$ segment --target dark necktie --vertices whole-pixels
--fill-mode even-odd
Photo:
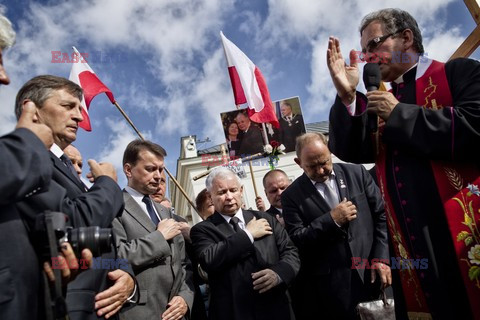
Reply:
[[[321,183],[316,183],[318,184],[322,184],[323,186],[324,194],[324,198],[327,203],[330,207],[330,209],[332,209],[336,207],[339,204],[338,197],[335,193],[330,186],[329,181],[328,181]]]
[[[239,218],[235,217],[232,217],[229,222],[233,227],[234,231],[237,232],[241,229],[239,225],[239,220],[240,222]]]
[[[142,200],[146,205],[147,209],[147,211],[153,223],[154,223],[156,227],[160,221],[156,214],[151,200],[149,196],[147,195],[145,195]]]
[[[70,159],[64,154],[60,157],[60,159],[65,165],[68,169],[73,175],[77,180],[81,182],[81,181]],[[83,186],[83,181],[82,184]]]

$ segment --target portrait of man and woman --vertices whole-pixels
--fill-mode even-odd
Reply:
[[[257,123],[249,119],[246,109],[237,110],[221,113],[221,118],[230,158],[235,159],[242,158],[259,153],[263,153],[263,147],[266,143],[270,143],[276,141],[285,146],[285,152],[290,152],[295,150],[295,141],[296,137],[306,132],[301,110],[299,97],[294,97],[286,99],[279,100],[272,103],[280,124],[280,128],[276,128],[267,123],[264,129],[261,123]],[[266,142],[264,137],[269,140]]]

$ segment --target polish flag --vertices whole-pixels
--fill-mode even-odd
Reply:
[[[75,47],[72,47],[79,61],[72,63],[72,68],[68,79],[83,88],[84,94],[81,102],[83,107],[82,111],[83,121],[79,123],[79,126],[87,131],[91,131],[91,125],[88,112],[89,106],[93,98],[104,91],[113,105],[116,102],[114,98],[113,94],[109,88],[103,84]]]
[[[234,44],[223,35],[223,31],[220,34],[227,62],[229,74],[233,90],[236,105],[248,103],[248,114],[251,120],[258,123],[270,123],[277,128],[279,128],[279,123],[275,113],[266,82],[259,68]]]

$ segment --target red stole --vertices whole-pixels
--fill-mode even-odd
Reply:
[[[480,184],[480,172],[475,166],[455,163],[454,151],[455,145],[455,129],[453,105],[451,94],[447,80],[443,63],[433,61],[422,76],[416,80],[416,102],[420,107],[437,109],[449,108],[451,117],[451,140],[445,142],[451,144],[451,162],[430,161],[437,187],[442,201],[451,236],[456,252],[457,260],[470,303],[472,313],[475,319],[480,319],[480,192],[477,188]],[[378,136],[383,133],[383,126],[379,126],[379,133],[375,136],[377,151],[376,171],[380,189],[384,198],[388,226],[396,255],[404,259],[413,258],[405,245],[405,239],[392,206],[386,181],[385,147]],[[409,318],[414,319],[431,319],[425,297],[415,270],[399,270]]]

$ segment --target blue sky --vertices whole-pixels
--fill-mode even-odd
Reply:
[[[325,63],[326,48],[329,34],[340,38],[343,53],[359,48],[358,26],[361,18],[370,11],[391,6],[393,1],[311,0],[104,0],[49,1],[3,0],[7,15],[12,21],[17,32],[17,44],[4,54],[4,63],[12,81],[10,86],[0,88],[0,135],[12,130],[15,124],[13,109],[15,95],[24,82],[39,74],[51,74],[68,77],[71,67],[69,63],[52,63],[52,51],[72,52],[71,45],[76,46],[79,51],[102,57],[88,62],[100,78],[113,92],[117,100],[139,129],[147,138],[164,146],[168,153],[165,165],[174,173],[179,152],[181,136],[196,135],[197,139],[204,140],[209,137],[211,141],[197,146],[204,149],[224,141],[219,114],[235,108],[219,34],[221,30],[261,69],[266,79],[273,100],[299,95],[306,123],[326,120],[335,94]],[[463,1],[441,0],[394,2],[415,16],[422,30],[425,48],[430,58],[446,60],[474,28],[475,24]],[[89,110],[93,128],[92,132],[79,131],[76,144],[85,158],[111,162],[117,167],[120,186],[126,185],[121,163],[124,148],[136,135],[105,95],[99,95],[92,102]]]

